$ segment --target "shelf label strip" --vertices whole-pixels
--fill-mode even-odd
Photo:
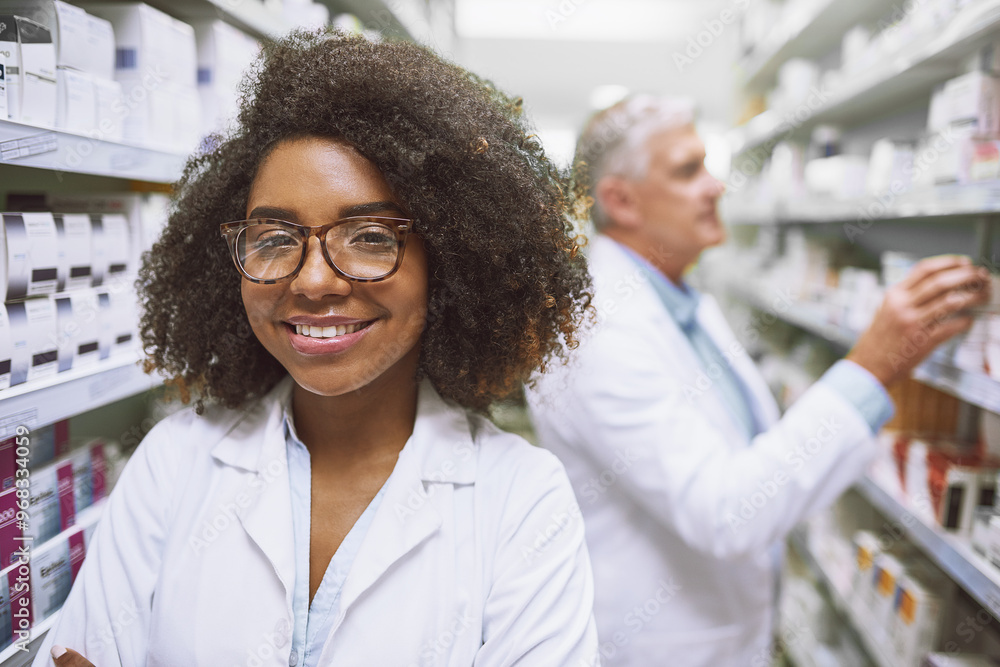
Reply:
[[[9,161],[46,153],[58,151],[58,140],[56,134],[51,132],[47,132],[26,137],[0,142],[0,160]]]

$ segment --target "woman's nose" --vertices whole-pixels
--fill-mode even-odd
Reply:
[[[310,237],[306,244],[303,264],[297,275],[291,280],[291,290],[295,293],[314,299],[319,299],[329,295],[343,296],[349,294],[352,288],[351,281],[347,280],[335,272],[323,255],[319,239],[315,237]]]

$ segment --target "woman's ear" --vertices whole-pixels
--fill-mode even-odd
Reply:
[[[641,218],[637,205],[637,198],[631,183],[620,176],[610,175],[602,177],[595,187],[595,197],[612,225],[624,228],[633,229],[641,225]]]

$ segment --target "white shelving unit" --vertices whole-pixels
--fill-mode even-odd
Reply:
[[[39,127],[0,119],[0,165],[31,167],[55,172],[85,174],[158,183],[171,183],[179,176],[186,160],[186,155],[135,146],[67,132]]]
[[[847,599],[846,592],[839,589],[827,572],[827,568],[819,558],[815,556],[809,548],[807,539],[800,529],[796,529],[789,538],[788,542],[809,569],[822,584],[839,616],[846,621],[854,636],[865,650],[867,654],[878,667],[896,667],[890,656],[886,655],[882,642],[872,636],[866,623],[859,618]],[[811,664],[809,656],[792,656],[797,665],[805,666]]]
[[[744,87],[757,91],[773,81],[781,64],[790,56],[803,57],[820,56],[839,45],[839,36],[855,24],[867,20],[873,20],[891,4],[883,0],[815,0],[808,3],[800,2],[796,12],[787,16],[740,64],[743,73]]]
[[[906,43],[866,70],[846,77],[829,76],[833,82],[816,105],[767,111],[734,131],[734,166],[761,164],[778,141],[788,138],[806,139],[817,124],[833,124],[842,130],[842,143],[858,155],[877,138],[897,132],[915,134],[920,108],[928,103],[934,86],[960,74],[960,63],[990,41],[1000,38],[1000,0],[973,0],[944,24]],[[732,226],[828,225],[806,233],[821,239],[833,235],[844,240],[847,226],[893,221],[897,224],[880,229],[875,251],[890,248],[894,234],[937,226],[934,233],[923,238],[940,238],[950,229],[961,230],[962,238],[970,238],[970,223],[975,222],[976,256],[991,257],[993,226],[1000,221],[1000,180],[966,185],[953,185],[846,200],[820,199],[770,200],[764,187],[754,195],[762,198],[732,196],[721,203],[722,215]],[[1000,619],[1000,569],[972,550],[969,542],[945,531],[912,506],[898,485],[868,476],[853,486],[860,499],[900,530],[921,554],[996,619]],[[772,84],[782,63],[793,57],[822,58],[823,67],[829,66],[847,28],[870,21],[875,14],[888,15],[893,7],[878,0],[868,3],[815,1],[793,15],[743,63],[745,91],[756,95]],[[724,284],[722,288],[737,300],[778,318],[822,340],[842,354],[856,343],[859,333],[834,323],[823,304],[799,303],[777,309],[772,302],[773,290],[761,283]],[[952,395],[970,405],[1000,414],[1000,383],[986,373],[965,371],[953,362],[954,347],[943,346],[913,372],[914,379]],[[850,603],[850,595],[824,559],[811,551],[804,533],[797,529],[788,542],[827,591],[841,619],[878,667],[891,667],[896,663],[886,643],[873,636],[871,624]],[[759,248],[780,246],[786,229],[761,230]],[[791,655],[797,665],[815,664],[811,655]],[[753,235],[740,229],[734,236],[748,239]]]
[[[962,400],[992,412],[1000,412],[1000,383],[984,373],[973,373],[954,366],[938,351],[913,371],[913,378]],[[742,285],[731,284],[726,287],[733,294],[752,307],[774,313],[777,317],[790,324],[826,341],[842,352],[848,351],[858,339],[858,332],[825,321],[820,311],[799,305],[776,312],[759,293]]]
[[[15,643],[0,651],[0,663],[5,667],[19,667],[30,664],[38,648],[40,641],[55,624],[59,615],[58,611],[32,626],[28,652],[23,651]],[[43,552],[61,540],[64,540],[81,526],[86,526],[96,523],[106,504],[107,500],[103,499],[84,509],[76,518],[75,524],[40,545],[31,547],[31,553]]]
[[[968,5],[947,26],[927,39],[916,39],[898,53],[888,56],[881,65],[852,77],[838,88],[828,92],[826,101],[815,108],[795,109],[790,118],[778,109],[757,117],[745,126],[742,151],[758,148],[777,140],[787,132],[786,126],[792,121],[796,129],[810,127],[818,123],[857,123],[887,109],[906,104],[927,95],[933,85],[954,75],[958,62],[981,46],[985,37],[996,31],[1000,24],[1000,0],[981,0]]]
[[[921,191],[906,192],[896,195],[879,197],[873,196],[849,200],[825,199],[821,201],[805,199],[776,203],[772,205],[749,205],[737,200],[724,201],[722,205],[723,215],[729,225],[795,224],[812,223],[820,224],[829,223],[858,224],[861,220],[915,220],[1000,214],[1000,181],[989,181],[967,185],[944,185]]]
[[[0,391],[0,440],[12,436],[17,426],[22,425],[32,428],[47,425],[143,392],[162,384],[162,379],[154,375],[147,375],[139,368],[137,355],[132,354],[105,360],[90,368],[74,369],[45,378],[36,382],[29,382]]]

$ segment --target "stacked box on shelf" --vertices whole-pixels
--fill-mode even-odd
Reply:
[[[0,481],[5,487],[0,494],[0,568],[13,563],[23,539],[29,539],[34,546],[39,546],[76,523],[80,514],[106,497],[122,463],[117,444],[100,439],[88,441],[70,449],[66,422],[54,426],[33,430],[25,441],[21,438],[11,438],[0,443]],[[27,470],[22,474],[24,460],[15,458],[18,451],[23,454],[26,448],[30,454]],[[54,443],[56,456],[50,460]]]
[[[40,24],[51,34],[56,64],[55,74],[56,92],[53,110],[55,127],[111,140],[121,140],[121,86],[114,79],[114,36],[110,22],[87,13],[84,9],[59,0],[0,0],[0,10],[25,17]]]
[[[201,130],[204,135],[224,130],[228,122],[234,118],[238,108],[238,88],[245,69],[251,64],[259,49],[257,41],[239,30],[222,21],[214,20],[193,23],[197,47],[198,87],[202,107],[202,119]]]
[[[11,120],[47,127],[54,127],[57,95],[56,72],[56,54],[50,31],[41,24],[21,16],[16,16],[0,8],[0,50],[7,54],[8,81],[7,92],[8,96],[7,115]]]
[[[197,61],[194,29],[190,26],[142,2],[85,4],[87,10],[112,22],[116,45],[115,80],[121,83],[124,103],[123,131],[125,140],[137,144],[182,153],[194,149],[199,141],[201,125],[200,100],[197,89]]]
[[[0,314],[0,389],[88,365],[116,354],[134,349],[137,317],[132,285],[137,258],[129,220],[121,213],[96,214],[4,213],[0,216],[0,288],[6,301]]]

